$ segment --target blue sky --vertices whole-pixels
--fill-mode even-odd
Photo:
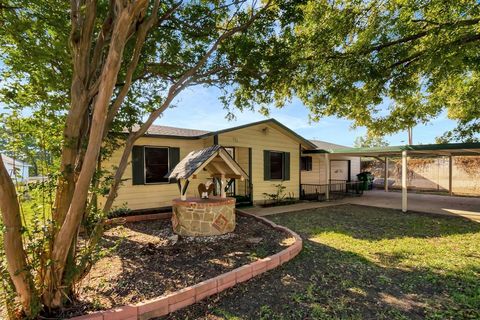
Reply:
[[[235,111],[236,120],[230,121],[225,119],[226,112],[218,99],[220,92],[214,88],[194,87],[182,92],[175,103],[176,107],[168,109],[161,118],[157,120],[155,124],[206,130],[216,130],[267,119],[258,112],[246,111]],[[364,135],[367,131],[363,128],[351,129],[352,121],[330,117],[323,119],[319,122],[309,122],[307,109],[299,101],[295,101],[281,109],[272,109],[269,117],[274,118],[306,138],[327,141],[348,146],[352,146],[356,137]],[[443,115],[426,125],[420,125],[414,128],[414,144],[434,143],[436,137],[455,127],[455,123]],[[407,138],[407,132],[400,132],[394,135],[385,137],[387,141],[392,145],[406,144]]]
[[[226,112],[218,99],[221,94],[218,89],[196,86],[183,91],[174,103],[176,107],[168,109],[161,118],[157,120],[156,124],[206,130],[212,131],[266,119],[266,117],[257,112],[247,111],[243,112],[235,111],[236,120],[231,121],[225,120]],[[309,122],[308,111],[299,100],[295,101],[281,109],[271,108],[270,118],[274,118],[304,137],[308,139],[322,140],[347,146],[352,146],[356,137],[363,136],[367,131],[363,128],[352,129],[352,121],[331,117],[325,118],[318,122]],[[436,138],[446,131],[455,127],[455,123],[442,114],[439,118],[433,119],[429,125],[420,125],[414,128],[414,144],[434,143]],[[385,138],[392,145],[399,145],[406,144],[407,138],[407,132],[400,132]],[[3,112],[2,104],[0,101],[0,112]],[[0,60],[0,68],[3,66]]]

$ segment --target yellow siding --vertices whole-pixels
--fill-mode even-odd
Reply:
[[[312,156],[312,171],[301,171],[301,184],[326,184],[325,156],[325,154],[310,154],[307,156]],[[351,180],[357,180],[356,176],[360,171],[360,157],[351,157],[330,155],[329,158],[331,160],[351,160]]]
[[[249,148],[252,148],[252,174],[250,178],[253,185],[253,200],[259,202],[265,199],[263,193],[274,193],[276,184],[282,183],[286,188],[286,193],[298,198],[300,178],[299,165],[299,141],[269,124],[262,124],[219,134],[218,139],[219,144],[225,147],[234,147],[236,160],[248,175],[249,171]],[[168,184],[132,185],[132,169],[129,163],[123,177],[124,181],[120,188],[114,206],[119,207],[124,205],[133,210],[137,210],[170,206],[172,199],[180,197],[177,184]],[[290,181],[264,181],[264,161],[263,156],[264,150],[290,152]],[[175,147],[180,148],[180,159],[184,158],[189,152],[207,147],[213,144],[213,136],[202,139],[175,139],[144,137],[138,140],[136,145]],[[301,172],[302,183],[321,184],[325,183],[325,174],[324,155],[314,154],[312,158],[313,171]],[[210,176],[206,173],[191,182],[187,193],[189,197],[198,195],[198,184],[205,181]],[[331,156],[331,159],[352,159],[352,179],[356,179],[356,175],[360,170],[360,162],[358,158]],[[106,169],[111,169],[117,165],[123,149],[121,148],[102,166]],[[236,180],[236,193],[243,196],[244,182]]]
[[[312,171],[301,171],[301,184],[325,184],[325,169],[324,154],[313,154],[311,155],[307,155],[312,157]]]
[[[248,148],[236,147],[235,150],[235,159],[240,166],[242,167],[244,171],[248,174],[248,159],[249,155]],[[245,195],[245,185],[247,182],[246,180],[242,181],[238,180],[234,183],[236,183],[236,193],[239,195]]]
[[[171,205],[171,200],[179,197],[178,187],[176,183],[168,184],[168,183],[144,185],[132,185],[132,170],[130,162],[123,176],[124,181],[118,192],[118,196],[114,203],[114,207],[119,207],[124,205],[133,210],[163,207]],[[191,151],[204,148],[204,140],[193,140],[171,139],[148,137],[142,137],[134,144],[138,145],[155,146],[176,147],[180,147],[180,159],[184,158]],[[103,166],[106,170],[118,165],[123,148],[119,148]],[[197,192],[198,184],[204,179],[198,179],[191,182],[188,191],[188,196],[194,196]],[[132,160],[130,156],[129,162]]]
[[[285,192],[289,193],[295,197],[298,197],[299,185],[299,142],[282,133],[272,126],[268,124],[262,124],[224,133],[219,135],[219,144],[226,147],[239,147],[252,148],[252,174],[251,178],[253,186],[253,201],[261,201],[265,199],[263,193],[274,193],[276,184],[282,183],[286,187]],[[264,181],[264,167],[263,150],[290,152],[290,181]],[[248,165],[245,170],[248,174]]]

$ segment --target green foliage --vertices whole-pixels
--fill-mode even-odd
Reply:
[[[264,197],[276,203],[278,203],[282,201],[286,196],[285,191],[286,188],[282,183],[274,185],[275,189],[276,187],[276,192],[271,194],[267,193],[263,193]]]
[[[122,206],[117,208],[116,208],[109,213],[108,217],[111,218],[123,217],[131,215],[132,211],[130,208],[128,208],[126,204]]]
[[[372,136],[367,134],[366,136],[357,137],[354,142],[354,147],[359,148],[384,147],[389,145],[389,144],[385,139],[384,137],[378,136]]]
[[[376,319],[410,319],[419,316],[426,319],[443,319],[452,318],[475,319],[480,316],[479,310],[480,284],[477,280],[480,263],[480,257],[475,253],[480,236],[479,224],[466,219],[415,214],[406,215],[390,209],[346,205],[272,216],[272,220],[293,230],[309,240],[305,243],[300,257],[287,264],[285,274],[295,274],[295,280],[285,290],[298,301],[287,303],[292,307],[307,309],[310,314],[318,314],[320,319],[343,318],[366,318],[374,314]],[[279,314],[286,310],[286,306],[278,305],[270,300],[269,304]],[[275,301],[281,300],[283,296],[275,295]],[[404,308],[403,303],[409,304],[410,308]],[[272,287],[280,287],[279,282]],[[389,295],[396,299],[388,300]],[[263,285],[256,282],[255,287]]]
[[[352,120],[355,126],[365,126],[375,135],[382,135],[407,129],[417,124],[427,123],[444,113],[459,122],[459,128],[443,137],[449,140],[469,140],[478,139],[479,98],[479,34],[480,8],[477,1],[409,0],[368,1],[354,0],[313,0],[296,2],[295,14],[283,17],[277,26],[278,36],[245,44],[251,48],[238,52],[244,64],[259,67],[261,71],[240,73],[239,87],[234,96],[235,105],[251,105],[253,101],[266,105],[274,101],[279,107],[296,95],[309,108],[312,120],[319,120],[326,116],[336,116]],[[256,58],[254,62],[247,52],[256,52]],[[387,104],[386,109],[378,106],[383,102]]]
[[[274,34],[274,20],[288,9],[251,1],[159,1],[158,13],[154,1],[146,2],[145,12],[132,18],[135,23],[129,32],[124,50],[111,45],[111,21],[119,21],[116,16],[120,11],[117,2],[101,1],[88,3],[78,2],[7,0],[0,4],[0,126],[0,151],[32,164],[34,174],[46,178],[29,188],[18,186],[28,196],[20,197],[28,270],[35,280],[35,293],[50,307],[57,307],[63,302],[45,297],[57,290],[68,296],[71,292],[71,284],[81,278],[98,256],[95,246],[101,236],[107,209],[99,209],[98,198],[107,194],[115,195],[121,168],[115,180],[112,172],[124,165],[102,169],[101,162],[111,156],[114,151],[126,147],[126,132],[136,131],[150,115],[153,121],[175,96],[190,85],[216,86],[227,91],[236,80],[234,75],[249,66],[243,65],[236,55],[237,49],[247,54],[250,47],[231,45],[243,41],[250,44]],[[107,132],[102,139],[101,152],[92,178],[93,166],[97,151],[86,155],[87,146],[95,148],[90,137],[90,132],[104,128],[92,115],[99,110],[108,110]],[[114,91],[107,104],[95,109],[100,84],[106,82],[103,70],[109,70],[110,74],[106,78],[116,80]],[[105,65],[109,51],[123,54],[118,75]],[[69,196],[76,194],[78,189],[82,197],[77,208],[72,209]],[[76,217],[58,227],[52,217],[62,219],[64,214]],[[59,229],[68,231],[64,242],[53,238]],[[43,278],[46,272],[63,270],[63,274]],[[80,175],[88,177],[80,188],[77,179]],[[69,250],[51,250],[55,246],[70,246]],[[56,251],[63,258],[49,259]],[[91,36],[89,31],[89,21],[93,22]],[[149,30],[144,40],[142,30]],[[144,29],[151,21],[154,27]],[[61,196],[55,204],[55,195]],[[159,16],[152,19],[153,12]],[[223,42],[224,36],[231,39]],[[48,290],[43,290],[47,281]],[[62,182],[68,182],[67,188]]]

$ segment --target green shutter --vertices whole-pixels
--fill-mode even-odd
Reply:
[[[307,171],[312,171],[313,166],[312,165],[312,157],[308,156],[310,157],[307,157],[307,163],[306,168],[307,166]]]
[[[132,150],[132,184],[135,185],[143,185],[145,181],[144,180],[144,147],[142,146],[134,146]]]
[[[180,149],[171,147],[170,149],[169,147],[169,173],[172,171],[179,162],[180,160]],[[176,179],[172,179],[168,182],[172,183],[176,182]]]
[[[284,163],[283,170],[284,168],[284,173],[283,175],[284,179],[282,179],[287,181],[290,180],[290,153],[288,152],[284,152],[283,155]]]
[[[271,175],[270,160],[270,151],[266,150],[264,150],[264,180],[267,181],[271,179]]]

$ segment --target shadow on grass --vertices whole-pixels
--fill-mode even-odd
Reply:
[[[410,237],[415,238],[430,238],[461,234],[480,233],[480,223],[465,218],[454,216],[445,216],[412,212],[403,214],[400,210],[354,205],[340,205],[277,215],[270,217],[277,223],[292,227],[295,231],[309,235],[325,232],[338,232],[352,237],[356,239],[371,240],[393,239]]]
[[[303,252],[292,261],[283,266],[235,287],[161,319],[426,319],[478,319],[480,315],[480,284],[474,275],[480,272],[478,266],[463,270],[456,275],[435,273],[427,269],[405,270],[381,267],[354,253],[339,250],[311,241],[306,241]]]
[[[379,252],[379,260],[383,263],[376,263],[362,255],[346,250],[341,250],[315,241],[305,240],[302,253],[287,264],[199,303],[170,315],[164,319],[446,319],[480,319],[480,256],[472,258],[471,263],[462,264],[462,254],[453,262],[462,265],[452,271],[435,267],[428,262],[421,266],[407,268],[396,264],[409,257],[397,252]],[[360,240],[400,239],[410,237],[429,242],[435,237],[444,237],[452,235],[466,235],[475,247],[476,236],[468,235],[480,232],[479,224],[459,218],[435,217],[413,214],[405,215],[394,210],[377,209],[372,211],[368,208],[355,206],[340,206],[286,214],[271,217],[275,222],[297,231],[305,239],[312,238],[320,232],[345,234]]]

